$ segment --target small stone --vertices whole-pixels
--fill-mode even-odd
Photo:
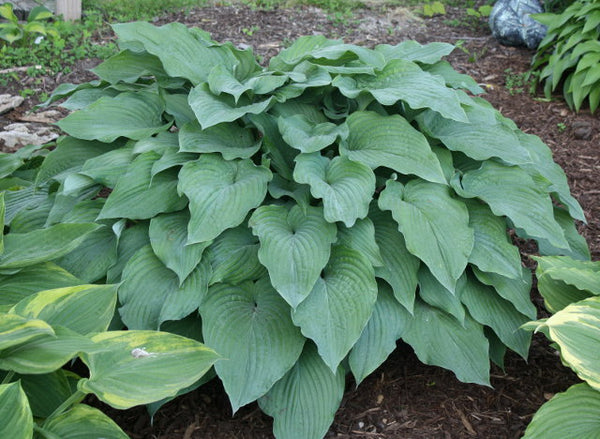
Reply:
[[[46,126],[37,127],[29,123],[16,123],[5,126],[4,131],[0,131],[0,141],[4,142],[5,147],[11,148],[28,145],[42,145],[51,141],[58,137],[57,133],[51,131],[50,127]]]
[[[574,137],[579,140],[587,140],[591,139],[592,135],[592,127],[590,123],[585,121],[575,121],[572,125]]]
[[[13,96],[9,94],[0,94],[0,114],[3,114],[13,110],[19,106],[24,102],[24,98],[20,96]]]

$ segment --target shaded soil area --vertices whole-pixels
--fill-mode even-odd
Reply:
[[[584,209],[588,222],[578,226],[591,247],[593,260],[600,260],[600,118],[586,110],[574,114],[560,99],[544,100],[527,94],[528,85],[519,86],[519,79],[528,68],[533,52],[525,49],[500,46],[491,36],[485,24],[466,17],[464,10],[449,8],[446,15],[423,20],[404,8],[374,5],[349,15],[329,15],[318,9],[271,10],[263,11],[240,6],[209,7],[156,19],[157,24],[178,21],[208,30],[218,42],[228,40],[242,47],[252,46],[264,62],[299,36],[319,33],[351,43],[372,46],[381,43],[395,44],[408,38],[421,42],[444,41],[460,45],[448,59],[458,71],[471,75],[487,90],[485,98],[526,132],[540,136],[552,149],[555,159],[565,170],[573,193]],[[346,438],[442,438],[519,438],[536,410],[555,393],[564,390],[578,379],[566,369],[542,336],[536,334],[527,362],[511,353],[507,354],[505,370],[492,367],[492,388],[460,383],[451,372],[421,364],[410,348],[402,343],[385,363],[358,387],[349,379],[345,396],[327,437]],[[104,408],[132,438],[189,439],[249,439],[272,438],[272,419],[261,413],[256,403],[246,406],[233,416],[226,395],[217,379],[199,389],[164,406],[155,416],[152,423],[144,408],[137,408],[122,412],[94,403]],[[70,74],[59,78],[47,78],[46,85],[50,90],[59,83],[88,81],[92,76],[85,70],[95,64],[92,60],[82,64]],[[23,108],[0,118],[0,124],[19,119],[23,113]],[[9,84],[0,94],[18,89],[19,84]],[[526,246],[525,253],[536,251]]]

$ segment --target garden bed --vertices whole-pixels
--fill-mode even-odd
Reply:
[[[579,229],[590,245],[593,261],[600,258],[600,119],[586,110],[573,114],[561,100],[544,101],[527,95],[528,84],[521,84],[533,52],[523,49],[500,46],[491,36],[484,25],[466,19],[463,10],[451,9],[443,16],[424,20],[401,8],[376,6],[355,12],[353,16],[327,14],[317,9],[280,10],[263,11],[242,7],[229,6],[205,8],[159,18],[156,24],[176,21],[203,28],[218,41],[229,40],[242,47],[251,45],[265,62],[298,36],[317,33],[343,39],[350,43],[372,46],[381,43],[396,43],[406,39],[414,39],[420,42],[443,41],[461,45],[449,58],[455,69],[472,76],[487,90],[485,98],[526,132],[540,136],[554,152],[554,158],[566,171],[573,194],[581,204],[589,221]],[[494,367],[492,374],[493,389],[458,382],[452,373],[436,367],[425,366],[417,360],[409,347],[401,345],[391,357],[356,389],[353,382],[348,382],[346,394],[328,436],[343,438],[516,438],[521,436],[535,411],[556,392],[563,391],[577,379],[561,362],[541,336],[535,336],[528,363],[509,353],[504,371]],[[272,422],[255,404],[244,407],[232,418],[228,400],[220,384],[214,380],[207,385],[163,407],[155,416],[152,425],[143,407],[123,412],[103,407],[132,438],[230,438],[243,439],[271,438]],[[94,65],[94,59],[80,64],[72,73],[43,81],[47,88],[62,82],[81,82],[91,79],[87,69]],[[30,99],[18,109],[0,117],[0,125],[19,120],[35,102]],[[17,82],[0,89],[0,93],[18,92]],[[522,248],[524,255],[535,250],[525,244]]]

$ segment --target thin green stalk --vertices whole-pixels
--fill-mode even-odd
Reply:
[[[15,374],[15,372],[11,370],[12,371],[8,371],[7,375],[4,378],[1,383],[2,384],[6,384],[10,383]]]
[[[40,435],[47,439],[60,439],[60,437],[55,434],[44,429],[36,424],[34,424],[34,431]]]
[[[78,390],[68,398],[57,408],[54,411],[51,415],[46,418],[46,422],[44,422],[43,427],[48,420],[53,418],[61,414],[69,409],[73,405],[79,402],[87,394],[83,392]]]

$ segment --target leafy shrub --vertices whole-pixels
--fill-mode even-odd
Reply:
[[[541,257],[536,259],[539,263],[536,273],[539,280],[538,286],[548,310],[554,313],[550,318],[532,322],[527,325],[530,329],[543,332],[557,347],[563,363],[571,368],[585,382],[571,386],[566,392],[559,393],[541,407],[532,420],[526,431],[524,439],[546,438],[551,439],[568,439],[600,437],[600,262],[579,261],[566,257]]]
[[[570,5],[562,14],[553,14],[549,13],[535,14],[534,18],[548,27],[547,36],[541,41],[533,60],[532,69],[539,74],[537,83],[543,83],[545,96],[550,98],[552,93],[560,86],[564,97],[569,107],[578,111],[587,97],[592,114],[600,104],[600,0],[580,0]]]
[[[93,70],[100,79],[85,84],[60,86],[47,104],[68,97],[62,105],[75,111],[58,124],[69,135],[27,159],[19,155],[2,157],[6,195],[6,241],[53,232],[52,227],[95,224],[98,228],[58,255],[20,247],[37,255],[33,263],[53,263],[83,282],[118,283],[119,312],[113,329],[170,331],[200,339],[224,358],[214,365],[235,410],[255,400],[273,418],[277,438],[320,438],[327,432],[343,394],[346,373],[351,372],[357,384],[379,366],[394,349],[399,338],[410,344],[423,362],[449,368],[463,381],[489,385],[489,359],[501,364],[507,347],[526,357],[531,336],[517,328],[536,317],[529,295],[532,274],[522,266],[518,249],[511,243],[506,229],[514,228],[518,236],[536,239],[543,254],[569,254],[590,258],[585,242],[576,232],[572,218],[585,219],[579,205],[570,195],[565,176],[539,138],[524,133],[475,94],[482,91],[475,82],[440,59],[454,48],[446,43],[419,44],[411,41],[368,49],[316,36],[301,38],[261,68],[251,51],[212,41],[207,33],[175,23],[157,28],[145,22],[114,25],[122,51]],[[9,269],[6,249],[0,267]]]
[[[23,45],[30,45],[33,41],[34,37],[42,35],[58,36],[58,34],[55,29],[45,22],[54,16],[46,7],[38,6],[32,9],[27,18],[27,22],[23,24],[18,19],[14,12],[12,3],[5,3],[0,6],[0,17],[6,20],[6,22],[0,22],[0,39],[4,40],[9,44],[19,42]]]

